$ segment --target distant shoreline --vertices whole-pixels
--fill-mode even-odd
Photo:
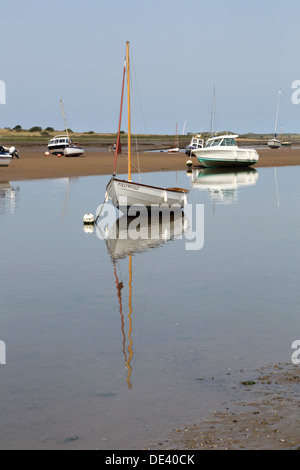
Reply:
[[[38,144],[20,143],[17,147],[20,153],[20,159],[13,159],[9,167],[0,167],[0,181],[10,181],[44,179],[101,175],[111,175],[113,171],[114,159],[114,151],[109,152],[108,146],[102,145],[86,145],[84,156],[72,158],[68,157],[44,156],[47,149],[46,144]],[[151,151],[162,147],[161,142],[148,143],[139,147],[139,154],[133,153],[133,165],[144,173],[160,171],[183,171],[187,169],[186,162],[189,158],[184,151],[178,153],[158,152]],[[258,148],[259,162],[250,168],[300,165],[300,148],[283,147],[274,151],[268,148]],[[118,174],[127,174],[127,155],[120,154],[118,160]],[[193,157],[194,168],[200,168],[199,162]],[[239,145],[247,145],[244,141]],[[138,172],[134,168],[132,172]]]

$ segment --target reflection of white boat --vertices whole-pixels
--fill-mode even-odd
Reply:
[[[133,303],[134,292],[134,260],[133,255],[164,244],[169,240],[174,239],[182,234],[185,225],[183,213],[179,208],[177,213],[172,219],[162,218],[159,219],[146,216],[134,218],[123,216],[116,221],[107,231],[106,236],[106,244],[113,264],[121,324],[121,328],[123,340],[124,367],[126,371],[126,381],[129,390],[133,385],[133,368],[132,361],[134,354],[133,342],[134,338],[134,326],[133,321],[137,317],[133,315],[134,301]],[[128,283],[125,283],[122,279],[121,265],[128,257]],[[135,240],[137,232],[134,222],[137,218],[143,236]],[[125,316],[124,312],[125,304],[123,296],[127,295],[128,299],[127,303],[128,309]],[[124,293],[125,287],[128,286],[128,291]]]
[[[19,187],[15,187],[17,188],[11,186],[10,182],[0,182],[0,212],[1,214],[5,213],[7,209],[6,205],[9,204],[9,210],[12,215],[15,211],[18,201]]]
[[[246,166],[250,166],[258,162],[259,158],[257,151],[255,149],[239,148],[236,143],[236,139],[239,135],[221,135],[208,139],[205,147],[193,151],[193,153],[204,167],[225,167]]]
[[[0,147],[0,165],[1,167],[5,167],[9,166],[11,162],[14,157],[19,158],[19,154],[18,150],[14,147],[13,146],[9,148],[1,146]]]
[[[182,236],[187,227],[187,221],[182,211],[178,209],[174,214],[157,213],[151,216],[146,214],[136,217],[121,216],[111,227],[107,227],[105,235],[107,246],[110,254],[113,260],[124,258],[131,254],[142,252],[157,247]]]
[[[130,84],[129,61],[129,41],[126,44],[126,62],[124,66],[121,104],[118,137],[118,142],[116,146],[114,172],[112,177],[107,186],[107,198],[111,200],[114,206],[124,212],[126,212],[130,206],[138,204],[149,208],[153,205],[159,205],[164,204],[169,207],[177,203],[182,209],[187,202],[187,196],[188,190],[179,188],[163,188],[137,183],[131,181],[131,135],[130,112]],[[120,139],[120,130],[123,102],[124,82],[127,71],[128,115],[128,180],[115,179],[116,172],[117,160]]]
[[[198,172],[193,172],[192,183],[192,188],[206,190],[208,193],[210,198],[220,203],[231,203],[237,201],[238,189],[242,187],[252,186],[256,184],[258,177],[258,173],[254,168],[240,169],[208,169],[206,168]]]

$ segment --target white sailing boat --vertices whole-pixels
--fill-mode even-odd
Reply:
[[[167,188],[159,187],[133,182],[131,178],[131,122],[130,99],[130,78],[129,43],[127,40],[126,47],[126,60],[124,66],[119,124],[118,138],[115,155],[115,162],[113,175],[106,188],[106,199],[111,201],[113,205],[123,212],[127,212],[130,207],[140,205],[146,207],[148,210],[157,205],[165,207],[180,206],[182,209],[187,203],[187,196],[188,190],[180,188]],[[118,153],[120,152],[120,137],[121,121],[123,102],[125,75],[127,75],[128,114],[128,179],[124,180],[116,178],[116,170]]]
[[[279,90],[278,100],[277,107],[276,115],[275,124],[274,138],[269,140],[268,143],[269,148],[273,149],[277,149],[281,147],[281,141],[277,139],[277,128],[279,111],[279,107],[281,94],[281,90]]]
[[[67,157],[76,157],[80,156],[84,153],[84,149],[70,139],[64,111],[62,100],[60,100],[63,116],[65,127],[66,135],[57,136],[49,141],[48,146],[49,151],[53,154],[58,154],[62,153]]]
[[[179,150],[178,139],[178,131],[177,122],[176,124],[176,128],[175,141],[175,145],[168,150],[169,153],[178,153],[180,149]]]

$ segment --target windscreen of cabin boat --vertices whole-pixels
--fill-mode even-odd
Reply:
[[[221,141],[219,138],[218,140],[214,140],[210,142],[207,142],[206,147],[208,147],[219,146]]]
[[[235,139],[231,138],[224,138],[221,144],[221,146],[235,146],[236,144]]]

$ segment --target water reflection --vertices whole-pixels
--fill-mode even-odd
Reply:
[[[193,188],[196,189],[207,190],[210,200],[219,204],[231,204],[237,202],[238,198],[238,191],[239,187],[254,186],[258,179],[258,171],[252,168],[243,169],[223,168],[205,168],[205,169],[193,171],[191,175],[191,183]]]
[[[14,214],[18,204],[19,200],[19,194],[20,188],[18,187],[12,187],[10,183],[11,182],[0,182],[0,215],[4,215],[8,209],[11,214]]]
[[[132,373],[133,343],[132,337],[133,329],[133,306],[134,288],[133,265],[133,255],[139,254],[148,250],[159,247],[182,236],[186,228],[186,220],[181,210],[170,214],[166,217],[162,213],[153,215],[146,215],[138,217],[130,217],[124,216],[120,217],[110,229],[106,235],[106,246],[112,262],[114,272],[118,303],[121,322],[121,328],[123,341],[122,346],[125,368],[127,374],[126,378],[128,389],[132,389],[132,382],[131,377]],[[127,317],[128,321],[128,329],[126,338],[125,325],[125,319],[122,292],[125,286],[122,275],[120,260],[128,259],[128,313]],[[128,345],[126,349],[126,342]]]

